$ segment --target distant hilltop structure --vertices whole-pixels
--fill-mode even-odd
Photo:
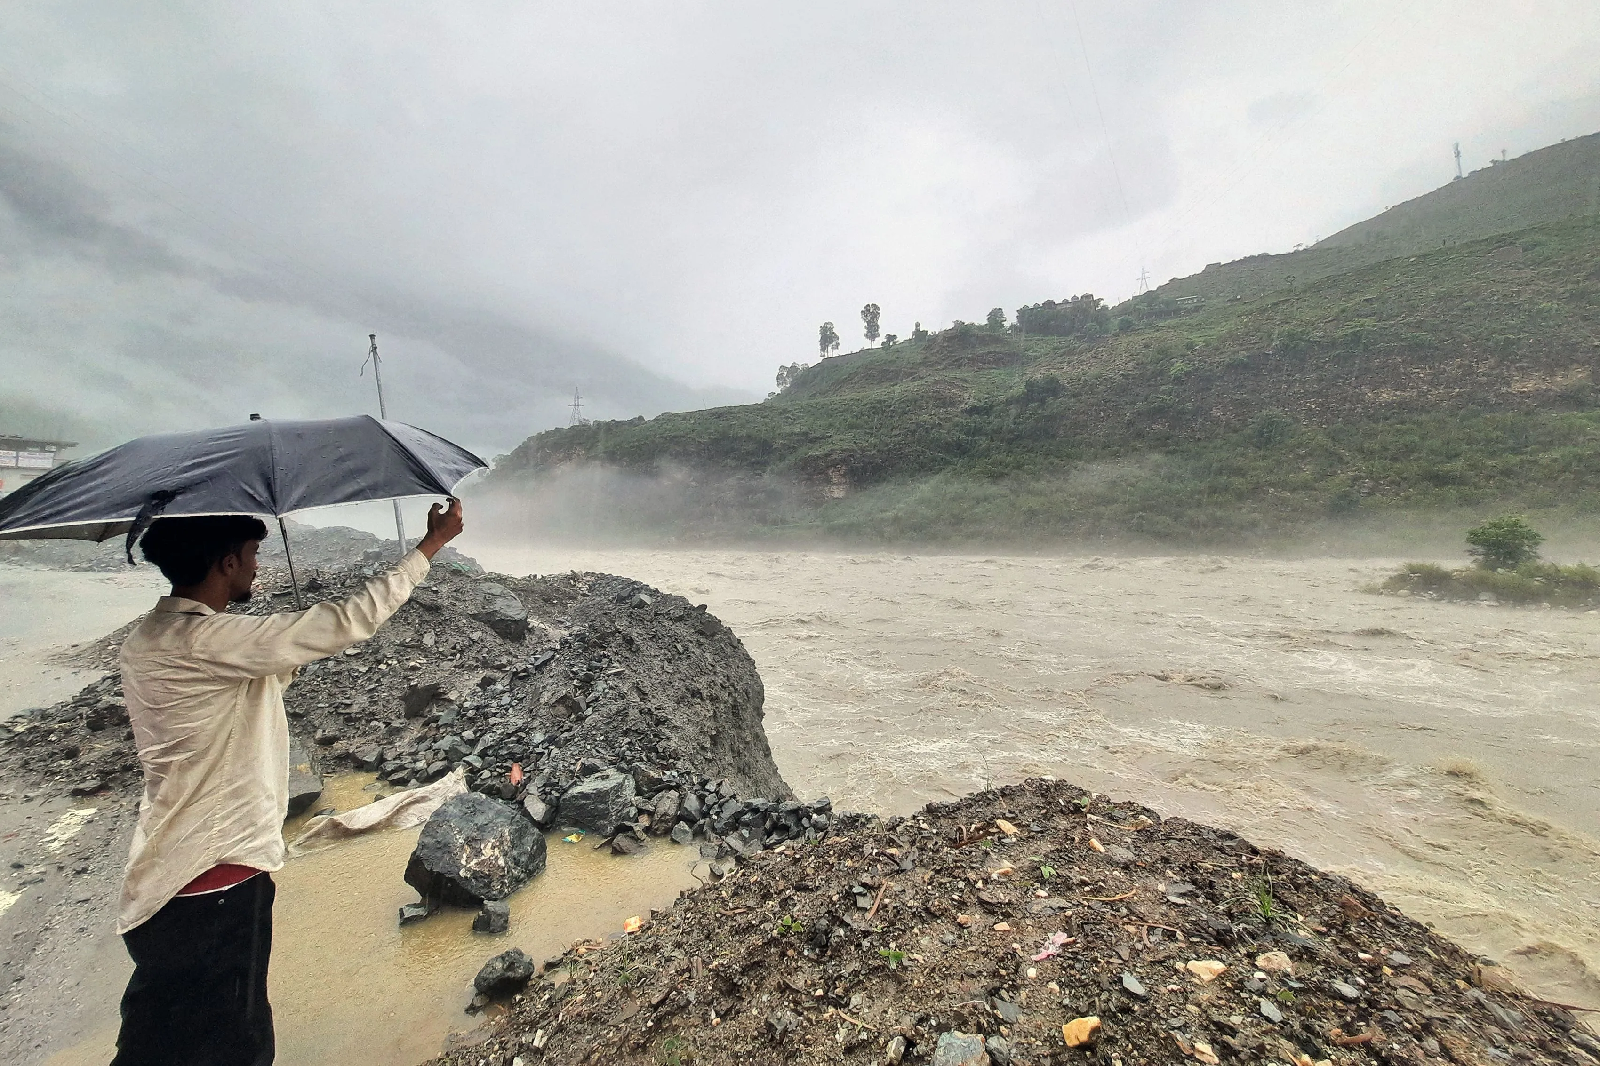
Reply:
[[[60,453],[77,446],[77,442],[49,440],[39,438],[0,435],[0,496],[9,493],[52,469],[62,461]]]

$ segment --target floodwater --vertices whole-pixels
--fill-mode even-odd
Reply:
[[[469,543],[463,548],[492,570],[516,574],[580,569],[629,575],[706,604],[743,638],[767,686],[766,727],[779,768],[802,796],[829,793],[840,807],[901,813],[981,787],[1047,773],[1178,815],[1217,824],[1358,880],[1468,948],[1507,964],[1547,997],[1600,1008],[1600,623],[1600,615],[1396,598],[1361,591],[1397,566],[1399,559],[1276,559],[1200,556],[975,556],[781,551],[528,548]]]
[[[688,867],[699,852],[665,843],[654,844],[642,855],[624,859],[594,850],[592,842],[564,843],[559,835],[548,835],[548,869],[511,897],[511,930],[502,937],[472,933],[473,910],[450,908],[414,925],[398,926],[397,908],[418,898],[400,878],[421,829],[373,833],[294,857],[274,877],[277,884],[269,994],[273,1005],[279,1062],[308,1066],[360,1063],[375,1066],[411,1066],[440,1052],[450,1043],[470,1040],[483,1017],[464,1014],[474,974],[489,956],[516,946],[537,962],[558,954],[575,941],[619,935],[627,918],[669,905],[681,889],[697,884]],[[78,1007],[103,1017],[98,1036],[49,1058],[50,1066],[100,1065],[113,1057],[117,1022],[115,998]],[[347,810],[376,798],[370,775],[348,774],[331,778],[319,806]],[[132,967],[121,954],[106,952],[123,970],[109,984],[120,989]],[[294,838],[304,819],[286,826],[286,838]]]
[[[124,573],[82,573],[55,571],[0,563],[0,602],[9,608],[0,612],[0,721],[26,708],[50,705],[73,694],[100,674],[80,669],[62,660],[75,645],[100,638],[149,610],[169,588],[152,568],[146,567]]]

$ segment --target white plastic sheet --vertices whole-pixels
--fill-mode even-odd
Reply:
[[[311,819],[303,833],[290,844],[291,853],[298,853],[328,846],[340,840],[374,831],[409,828],[423,824],[445,802],[452,797],[467,791],[463,770],[459,768],[436,782],[400,792],[352,811]]]

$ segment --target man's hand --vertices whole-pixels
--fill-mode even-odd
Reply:
[[[463,528],[462,506],[460,500],[453,497],[449,499],[447,508],[437,503],[431,506],[427,519],[427,533],[417,547],[430,561],[439,549],[462,532]]]

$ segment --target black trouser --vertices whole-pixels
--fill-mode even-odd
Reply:
[[[274,1034],[266,987],[271,943],[271,915],[276,886],[264,872],[224,891],[173,899],[151,918],[123,936],[136,968],[120,1004],[122,1022],[113,1066],[268,1066],[274,1059]]]

